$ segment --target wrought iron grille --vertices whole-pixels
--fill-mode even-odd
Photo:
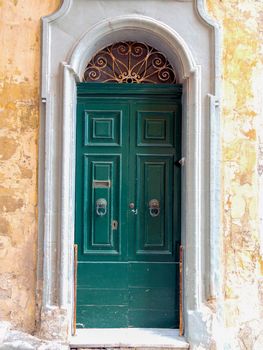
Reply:
[[[153,83],[158,84],[162,83],[173,84],[177,82],[175,71],[166,58],[161,52],[144,43],[134,42],[120,42],[111,45],[96,53],[86,67],[83,82],[105,82],[128,83]]]

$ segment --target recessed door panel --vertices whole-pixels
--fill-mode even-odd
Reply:
[[[110,111],[100,110],[85,110],[85,145],[90,146],[103,146],[107,145],[112,146],[119,146],[121,142],[121,131],[122,111],[116,111],[108,110]]]
[[[138,180],[137,195],[140,210],[138,214],[136,233],[136,254],[150,254],[152,259],[154,254],[159,259],[159,254],[164,255],[172,255],[172,240],[173,236],[172,225],[172,212],[173,206],[171,192],[170,190],[173,184],[173,155],[137,155],[137,176]]]
[[[175,114],[174,111],[164,111],[162,110],[158,111],[158,106],[156,111],[138,110],[137,113],[137,132],[138,138],[137,145],[140,146],[150,147],[148,146],[157,147],[155,146],[164,147],[173,147],[174,143],[174,118]]]
[[[83,179],[84,183],[84,189],[83,218],[84,254],[120,254],[119,232],[118,227],[113,226],[114,221],[119,222],[119,206],[120,186],[119,175],[121,164],[120,155],[105,155],[96,154],[92,155],[84,155],[84,175]]]

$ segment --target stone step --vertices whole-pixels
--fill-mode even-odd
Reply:
[[[76,350],[118,350],[151,350],[149,349],[158,350],[182,350],[189,349],[189,345],[186,341],[184,337],[180,337],[177,329],[162,329],[140,328],[129,328],[127,329],[78,329],[75,336],[70,339],[70,348]]]
[[[91,348],[71,348],[70,346],[70,350],[159,350],[157,349],[164,350],[178,350],[185,349],[187,348],[175,347],[170,348],[164,347],[115,347],[107,348],[109,347]]]

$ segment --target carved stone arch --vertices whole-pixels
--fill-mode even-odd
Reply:
[[[108,45],[115,42],[125,41],[129,40],[136,41],[140,38],[140,41],[144,41],[165,54],[169,62],[177,69],[179,82],[181,82],[195,69],[196,64],[189,48],[185,41],[179,34],[166,24],[149,17],[136,15],[127,15],[119,17],[110,18],[110,29],[109,26],[109,20],[103,20],[83,34],[82,38],[77,43],[73,51],[70,61],[70,65],[77,75],[80,82],[87,64],[92,58],[94,54]],[[98,39],[94,42],[94,36]],[[92,44],[93,46],[92,50],[89,49]],[[99,36],[97,35],[99,31]]]
[[[60,337],[64,339],[71,334],[73,305],[73,270],[75,157],[75,126],[76,82],[81,81],[87,62],[101,49],[115,42],[124,41],[138,41],[145,42],[164,53],[171,65],[177,69],[179,82],[183,84],[183,153],[185,160],[183,171],[182,240],[185,248],[184,293],[184,311],[186,336],[193,346],[209,340],[209,330],[204,322],[205,317],[218,317],[205,307],[205,300],[212,297],[216,299],[220,298],[220,271],[219,258],[220,254],[219,219],[219,125],[218,113],[219,85],[219,48],[217,27],[205,17],[202,0],[190,1],[161,1],[162,15],[158,16],[152,12],[151,1],[144,2],[144,6],[141,10],[142,2],[138,0],[135,15],[131,3],[116,7],[116,16],[109,15],[113,13],[105,1],[105,9],[97,12],[94,18],[88,20],[85,16],[92,12],[91,7],[96,7],[96,1],[64,0],[61,9],[51,16],[43,19],[42,99],[43,103],[40,148],[39,181],[39,248],[38,287],[41,300],[40,334],[48,338]],[[199,36],[199,43],[189,35],[190,28]],[[177,21],[171,21],[169,11],[176,13]],[[180,20],[182,15],[190,17],[182,26]],[[141,11],[149,15],[137,14]],[[200,340],[200,331],[203,335]],[[187,26],[191,22],[191,28]]]

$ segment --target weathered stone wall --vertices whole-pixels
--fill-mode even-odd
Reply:
[[[229,334],[229,341],[237,349],[263,349],[263,280],[262,257],[260,253],[260,220],[263,214],[262,200],[263,154],[263,96],[262,92],[263,82],[263,0],[207,0],[207,4],[210,14],[216,18],[223,30],[222,75],[222,84],[223,92],[221,121],[222,161],[222,229],[224,251],[222,259],[224,266],[224,325],[227,329],[224,338]]]
[[[223,30],[222,77],[223,99],[221,119],[222,161],[222,231],[224,250],[222,261],[224,268],[224,324],[226,328],[223,335],[225,343],[231,344],[230,349],[262,349],[263,337],[260,321],[263,317],[263,263],[261,257],[263,250],[263,109],[262,91],[263,79],[262,41],[263,37],[263,0],[206,0],[209,12],[220,23]],[[60,0],[0,0],[0,39],[1,44],[0,65],[0,234],[0,320],[9,320],[17,327],[32,333],[35,325],[35,300],[37,225],[37,164],[39,115],[40,57],[40,17],[53,12],[59,4]]]
[[[35,320],[35,293],[36,271],[37,225],[37,188],[39,105],[40,67],[40,18],[54,11],[58,6],[60,0],[0,0],[0,7],[0,114],[0,259],[0,320],[9,320],[17,327],[30,332],[34,330]]]

